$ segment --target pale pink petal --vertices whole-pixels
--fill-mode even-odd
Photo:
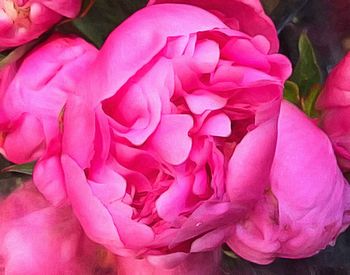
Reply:
[[[195,114],[201,114],[207,110],[215,110],[223,108],[226,104],[228,100],[215,94],[209,93],[208,91],[204,90],[198,90],[194,92],[189,94],[185,94],[185,99],[191,111]]]
[[[27,182],[16,190],[3,201],[0,204],[0,217],[1,221],[0,228],[0,269],[8,274],[95,274],[94,271],[98,266],[102,267],[104,258],[101,256],[102,248],[88,240],[84,234],[78,222],[69,207],[54,208],[39,193],[31,182]]]
[[[170,163],[175,165],[180,164],[186,160],[190,152],[192,144],[192,141],[188,134],[190,130],[193,126],[193,121],[191,116],[183,114],[176,114],[172,115],[163,115],[160,123],[154,134],[149,138],[148,142],[148,146],[160,156],[164,160]]]
[[[218,113],[218,114],[210,116],[211,117],[207,118],[199,132],[199,134],[204,135],[214,136],[223,137],[228,137],[231,133],[231,121],[230,119],[226,114],[222,113]]]

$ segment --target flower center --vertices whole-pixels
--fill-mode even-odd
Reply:
[[[29,16],[30,12],[30,7],[21,7],[17,5],[17,3],[11,0],[4,0],[4,4],[3,8],[8,16],[15,22],[20,25],[26,27],[30,22]]]

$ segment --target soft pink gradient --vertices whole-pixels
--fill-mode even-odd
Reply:
[[[60,21],[63,17],[74,18],[79,12],[81,5],[81,0],[0,0],[0,50],[21,45],[30,41],[36,38]]]
[[[97,54],[97,49],[80,38],[59,35],[55,35],[37,47],[17,62],[9,65],[0,71],[1,84],[0,89],[0,152],[9,160],[15,163],[26,163],[40,159],[34,176],[34,180],[38,187],[50,200],[56,204],[63,200],[65,196],[64,186],[61,185],[63,177],[60,167],[60,162],[56,155],[61,150],[61,134],[63,130],[63,121],[64,107],[69,96],[75,93],[76,84],[80,79],[86,67],[90,64]],[[50,169],[56,169],[55,173],[46,173]]]
[[[321,111],[320,126],[327,134],[332,142],[335,151],[337,155],[339,164],[344,171],[350,171],[350,92],[350,52],[344,58],[333,70],[327,78],[325,86],[318,99],[316,107]]]
[[[23,187],[20,187],[8,197],[0,203],[0,270],[6,274],[16,275],[25,274],[31,275],[42,274],[96,274],[97,270],[107,266],[107,262],[105,258],[106,253],[102,248],[88,240],[69,207],[55,208],[48,203],[31,182],[27,182]],[[108,262],[109,268],[115,268],[115,263]]]
[[[129,275],[133,274],[142,275],[184,275],[182,274],[191,275],[219,275],[223,274],[221,268],[221,249],[219,248],[215,250],[208,252],[195,253],[191,254],[188,258],[179,265],[174,268],[170,269],[165,269],[157,267],[145,259],[138,259],[127,257],[116,257],[117,271],[117,275]]]
[[[227,25],[232,29],[239,30],[252,36],[263,36],[269,40],[270,44],[266,46],[270,52],[278,52],[279,44],[275,27],[272,21],[265,13],[259,0],[182,0],[150,0],[148,5],[167,3],[171,3],[186,4],[200,7],[216,15]]]
[[[242,222],[237,224],[228,243],[235,253],[251,261],[262,264],[271,263],[276,257],[295,258],[304,258],[314,255],[329,244],[333,244],[336,238],[350,223],[349,215],[350,205],[350,188],[337,165],[331,144],[326,135],[308,118],[294,106],[287,102],[283,102],[278,123],[278,132],[277,145],[269,180],[265,185],[264,193],[257,204],[253,206],[254,211]],[[243,191],[247,190],[248,197],[252,196],[252,186],[236,185],[234,193],[240,194],[245,198]],[[254,147],[258,155],[266,144],[264,141],[260,143],[247,143],[249,147]],[[252,140],[257,140],[260,132],[252,133]],[[227,190],[230,194],[230,184]],[[233,164],[232,162],[229,171]]]
[[[227,162],[235,148],[247,134],[255,131],[266,132],[264,152],[256,156],[250,152],[252,160],[247,169],[254,168],[259,161],[264,161],[263,169],[270,170],[277,136],[277,120],[284,82],[291,72],[289,60],[271,50],[270,41],[262,35],[251,36],[247,33],[231,28],[215,15],[195,6],[179,4],[160,4],[146,7],[129,18],[110,35],[84,78],[80,83],[76,94],[68,99],[65,110],[61,160],[67,193],[75,213],[88,236],[93,240],[102,244],[118,255],[143,258],[160,268],[174,268],[192,254],[214,250],[226,240],[233,223],[237,222],[258,198],[254,198],[246,204],[232,203],[224,192]],[[232,177],[239,177],[235,170]]]

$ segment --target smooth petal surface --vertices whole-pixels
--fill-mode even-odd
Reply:
[[[5,136],[4,141],[2,145],[5,150],[5,156],[10,160],[16,163],[24,163],[33,161],[40,157],[43,153],[45,148],[44,133],[43,127],[39,120],[32,116],[24,114],[17,122],[15,127],[13,127],[12,131]],[[24,143],[27,146],[23,146]]]
[[[50,146],[57,148],[57,138],[60,134],[65,104],[69,95],[75,93],[77,83],[86,66],[95,58],[98,50],[80,38],[59,35],[55,35],[33,50],[11,67],[12,71],[6,71],[1,79],[0,116],[0,130],[5,137],[4,142],[2,146],[6,156],[11,162],[20,163],[33,161],[41,157],[50,143],[56,143]],[[32,73],[35,67],[35,74]]]
[[[0,229],[0,257],[1,261],[0,266],[4,274],[46,274],[50,275],[59,274],[94,274],[95,270],[102,262],[103,258],[97,255],[102,252],[102,248],[93,243],[85,237],[80,225],[74,217],[69,207],[57,208],[50,206],[48,202],[41,196],[32,183],[28,182],[22,187],[20,187],[6,199],[0,203],[0,216],[1,220]]]
[[[339,164],[343,170],[347,171],[350,170],[350,106],[350,54],[347,54],[344,58],[333,70],[328,77],[324,88],[317,101],[317,107],[321,112],[320,126],[327,134],[332,142],[338,158]]]
[[[135,274],[144,275],[152,274],[157,275],[178,275],[182,274],[195,275],[202,275],[221,274],[220,266],[221,254],[221,250],[214,250],[213,252],[209,252],[195,253],[187,257],[181,264],[174,268],[163,268],[154,266],[157,256],[152,257],[152,259],[148,259],[154,264],[150,264],[146,259],[138,259],[122,257],[117,257],[118,274],[123,275]],[[163,256],[159,256],[160,258]]]
[[[187,159],[191,149],[192,142],[188,134],[193,125],[193,121],[191,117],[186,115],[164,115],[159,125],[154,134],[149,140],[150,145],[152,149],[156,151],[163,159],[171,164],[175,165],[180,164]]]
[[[260,124],[254,129],[247,133],[240,143],[237,146],[228,164],[226,184],[226,189],[231,201],[247,208],[248,211],[253,208],[255,204],[262,196],[269,183],[270,171],[274,156],[277,137],[277,118],[272,119]]]
[[[73,209],[85,231],[88,236],[102,244],[114,245],[113,243],[120,241],[112,219],[111,215],[101,202],[93,194],[89,188],[85,176],[77,164],[68,156],[62,155],[62,166],[65,172],[65,177],[67,189],[67,192],[71,200]],[[90,217],[94,217],[93,221]]]
[[[39,160],[36,164],[33,173],[33,180],[35,184],[38,189],[45,197],[49,201],[54,205],[57,206],[64,204],[66,200],[66,190],[64,184],[64,177],[61,165],[60,158],[56,155],[48,156]],[[51,173],[47,173],[48,170]]]
[[[299,110],[288,102],[283,102],[278,124],[278,134],[277,145],[270,176],[270,188],[265,189],[264,197],[262,197],[252,213],[245,222],[238,224],[229,244],[234,251],[243,257],[255,262],[265,264],[271,262],[276,257],[299,258],[308,257],[317,253],[335,240],[336,236],[348,225],[348,218],[344,218],[344,214],[348,212],[348,188],[347,183],[338,167],[330,142],[325,134],[319,129]]]

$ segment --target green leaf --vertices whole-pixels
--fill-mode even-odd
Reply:
[[[35,162],[32,162],[28,163],[16,165],[12,165],[4,168],[0,171],[0,173],[7,173],[12,172],[19,173],[27,175],[31,175],[33,174],[33,170],[34,168]]]
[[[300,93],[299,88],[297,84],[291,81],[286,81],[284,88],[284,98],[290,102],[298,106],[300,106]]]
[[[322,89],[322,87],[321,85],[316,83],[316,84],[313,85],[308,92],[308,95],[304,98],[302,100],[302,108],[305,113],[310,117],[314,117],[312,118],[318,117],[318,113],[315,109],[315,104],[320,93]]]
[[[114,29],[118,25],[133,13],[146,5],[147,1],[145,0],[97,0],[89,7],[91,1],[87,0],[88,1],[85,5],[88,9],[88,13],[84,16],[60,25],[58,28],[59,31],[69,33],[74,33],[83,37],[99,47],[102,45],[106,38]],[[84,15],[84,11],[81,13]]]
[[[296,83],[299,87],[301,96],[306,97],[312,86],[316,84],[321,84],[322,80],[321,72],[318,64],[314,50],[310,41],[306,33],[305,32],[301,34],[298,45],[299,51],[299,59],[294,70],[291,80]]]

